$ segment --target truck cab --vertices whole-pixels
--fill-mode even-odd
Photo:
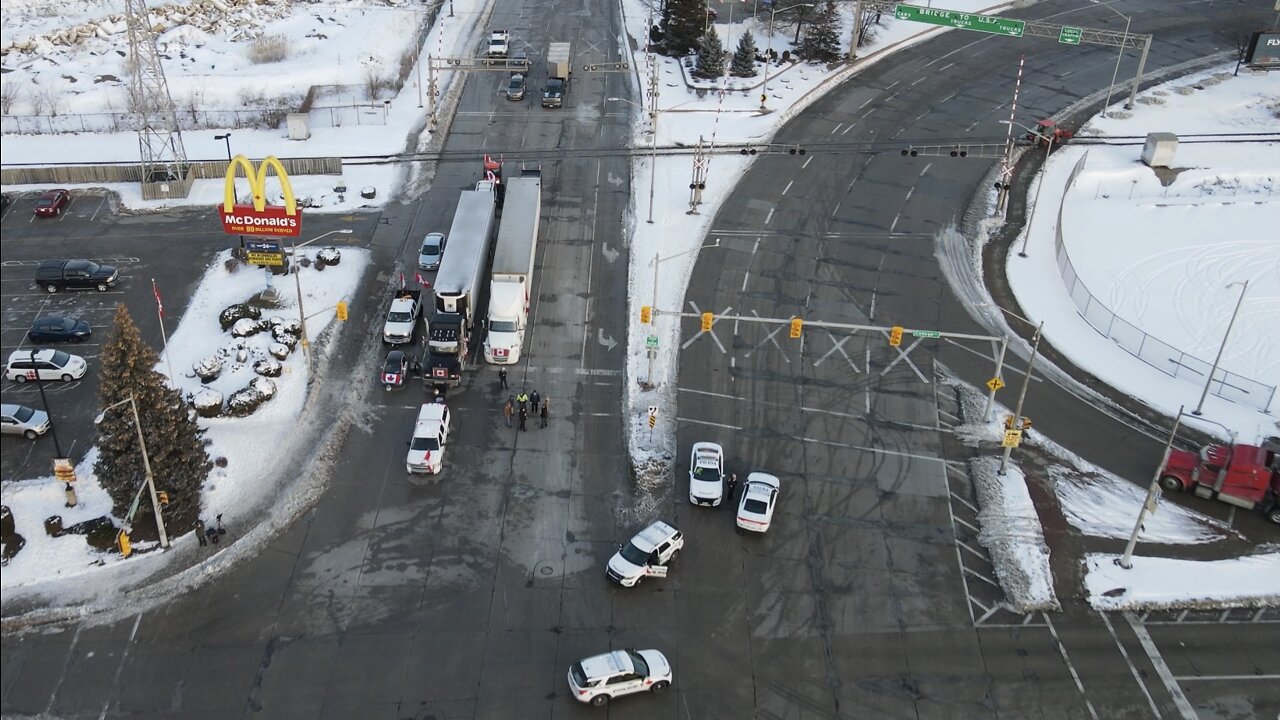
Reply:
[[[499,29],[491,32],[486,53],[486,56],[492,58],[504,58],[508,56],[510,35],[508,30]]]
[[[1280,462],[1274,449],[1242,444],[1229,446],[1213,444],[1205,446],[1197,453],[1176,449],[1170,451],[1169,459],[1161,472],[1160,483],[1165,490],[1173,492],[1192,491],[1199,497],[1214,499],[1243,508],[1261,511],[1271,522],[1280,523]]]
[[[391,345],[398,345],[412,342],[418,318],[421,312],[419,303],[421,292],[413,290],[399,290],[391,303],[384,326],[383,343]]]
[[[544,89],[541,103],[543,108],[562,108],[565,91],[565,82],[564,78],[550,77]]]
[[[422,362],[424,383],[433,387],[458,387],[461,383],[461,358],[466,353],[469,339],[467,327],[463,315],[456,313],[437,313],[431,320],[428,338],[428,348]]]
[[[442,469],[443,454],[449,439],[450,421],[450,412],[444,403],[429,403],[421,406],[409,445],[409,450],[406,457],[406,471],[412,473],[438,474]]]
[[[492,284],[487,332],[484,345],[485,359],[490,363],[504,365],[517,363],[522,351],[528,314],[529,301],[525,283],[509,282],[496,282]]]

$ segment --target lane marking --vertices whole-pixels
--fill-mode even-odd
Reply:
[[[794,180],[789,181],[782,191],[781,194],[785,196],[793,185]]]
[[[1231,681],[1254,680],[1267,680],[1272,681],[1280,679],[1280,675],[1273,674],[1267,675],[1231,675],[1211,676],[1207,675],[1199,676],[1173,676],[1175,680],[1184,681]]]
[[[1086,693],[1079,675],[1074,666],[1071,662],[1067,651],[1060,638],[1052,621],[1047,613],[1040,613],[1045,621],[1063,659],[1091,717],[1095,720],[1099,720],[1099,716],[1089,699]]]
[[[1197,720],[1198,716],[1193,707],[1180,688],[1151,637],[1132,612],[1124,610],[1123,615],[1142,646],[1178,710],[1185,720]]]
[[[697,390],[689,388],[678,388],[678,392],[685,392],[689,393],[733,400],[741,400],[737,396],[701,390]]]
[[[574,374],[582,376],[597,376],[618,377],[623,375],[625,371],[597,368],[570,368],[550,366],[546,367],[540,367],[526,366],[527,373],[568,374]]]
[[[1156,718],[1161,718],[1162,716],[1154,700],[1142,679],[1141,675],[1130,658],[1126,649],[1118,637],[1106,613],[1098,612],[1113,639],[1132,675],[1147,700],[1148,704]]]
[[[682,417],[677,417],[677,421],[693,424],[702,425],[737,431],[742,431],[742,427],[706,421]]]

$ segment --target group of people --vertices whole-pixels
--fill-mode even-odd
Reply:
[[[530,412],[536,412],[540,417],[540,427],[546,428],[548,424],[549,410],[549,403],[547,399],[541,396],[535,388],[531,394],[527,393],[522,389],[518,395],[509,395],[503,409],[503,413],[507,428],[512,426],[513,417],[518,417],[519,431],[527,430],[526,423]],[[501,371],[504,376],[505,371]]]

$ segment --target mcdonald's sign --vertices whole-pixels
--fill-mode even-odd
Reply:
[[[267,156],[255,170],[252,161],[243,155],[237,155],[229,163],[225,179],[224,200],[220,207],[224,231],[229,234],[286,237],[298,237],[301,232],[301,211],[297,205],[288,176],[279,160],[273,156]],[[265,182],[268,168],[274,169],[281,185],[285,206],[266,205]],[[252,194],[252,203],[243,205],[236,203],[235,178],[238,168],[243,168]]]

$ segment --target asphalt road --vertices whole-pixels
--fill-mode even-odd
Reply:
[[[1277,653],[1251,615],[1134,618],[1094,613],[1072,603],[1063,614],[1022,616],[995,608],[999,595],[974,535],[964,449],[946,431],[961,415],[954,391],[939,382],[936,357],[921,352],[881,377],[864,370],[885,365],[889,349],[849,344],[818,362],[834,343],[806,338],[804,351],[777,352],[756,330],[720,331],[737,367],[705,336],[682,356],[680,448],[705,438],[724,443],[734,472],[771,468],[785,483],[776,525],[764,538],[735,535],[731,511],[690,508],[682,463],[672,492],[655,506],[632,495],[620,423],[627,254],[621,223],[630,193],[622,159],[567,159],[543,163],[544,215],[531,337],[511,383],[539,390],[551,400],[551,427],[520,432],[503,427],[496,373],[482,364],[448,399],[455,422],[442,476],[407,478],[402,463],[414,414],[427,395],[418,385],[384,393],[374,377],[380,309],[424,233],[447,229],[459,191],[478,180],[481,153],[494,146],[544,149],[623,144],[626,119],[603,98],[630,95],[620,76],[580,74],[563,112],[503,100],[501,73],[469,77],[445,150],[474,152],[474,162],[440,164],[426,197],[358,220],[376,259],[352,316],[329,376],[352,389],[338,401],[358,422],[340,443],[329,487],[310,512],[250,559],[203,588],[105,624],[7,636],[1,649],[0,712],[63,717],[480,718],[579,717],[777,718],[878,717],[1178,717],[1183,699],[1213,717],[1274,716]],[[717,220],[727,248],[699,264],[690,299],[708,307],[858,318],[920,317],[936,324],[953,321],[930,239],[971,197],[984,168],[956,161],[946,168],[896,156],[761,158]],[[955,121],[998,116],[1008,88],[982,71],[1011,50],[955,32],[919,46],[848,84],[788,126],[783,135],[818,137],[874,108],[853,132],[888,139],[926,109],[940,114],[911,124],[913,134],[952,133]],[[674,661],[677,682],[666,696],[622,699],[603,713],[567,698],[565,669],[580,656],[624,646],[659,647]],[[517,47],[571,38],[581,61],[601,58],[617,24],[613,8],[540,1],[496,9],[489,26],[511,28]],[[657,515],[683,529],[689,542],[669,577],[626,590],[607,583],[602,567],[616,545]],[[1108,60],[1099,51],[1070,71],[1083,88],[1096,88],[1110,78]],[[195,211],[135,225],[173,231],[197,222]],[[1059,77],[1038,90],[1029,113],[1053,111]],[[924,88],[891,98],[941,55]],[[87,228],[65,247],[83,255],[99,233]],[[1183,23],[1221,12],[1219,6],[1188,6]],[[1197,53],[1176,42],[1154,64]],[[212,233],[192,262],[226,244]],[[957,105],[935,102],[961,85],[970,82]]]

